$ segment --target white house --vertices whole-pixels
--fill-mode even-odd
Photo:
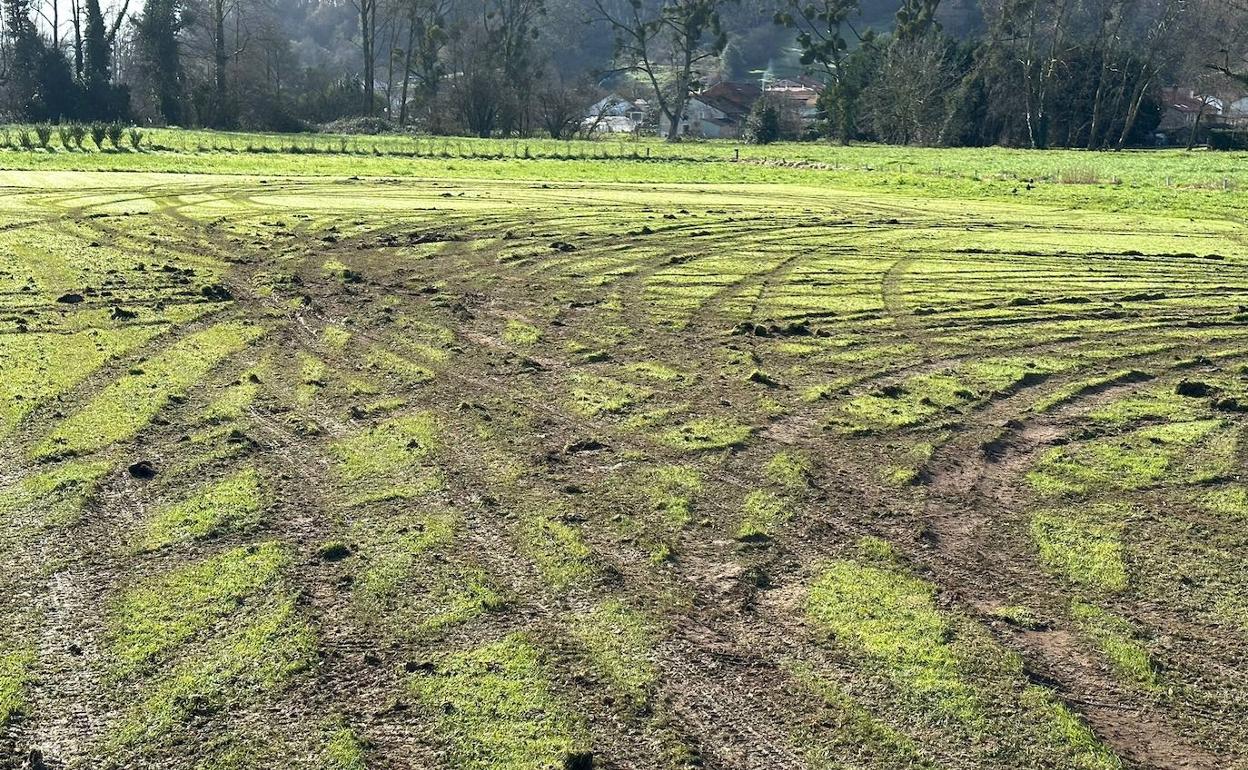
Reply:
[[[684,136],[708,138],[740,138],[744,126],[745,119],[762,92],[758,86],[746,83],[734,83],[724,81],[691,96],[679,125],[679,133]],[[661,134],[666,135],[670,124],[665,115],[660,117],[659,126]]]
[[[617,94],[612,93],[590,106],[582,122],[582,130],[606,133],[634,133],[638,131],[648,111],[648,103],[643,99],[629,100]]]

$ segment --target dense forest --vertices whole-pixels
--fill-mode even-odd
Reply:
[[[581,127],[588,107],[609,93],[645,100],[651,111],[647,128],[656,132],[664,115],[679,121],[692,93],[719,81],[757,82],[799,76],[819,88],[818,118],[791,130],[795,138],[863,139],[913,144],[1114,147],[1146,143],[1162,117],[1166,89],[1200,95],[1198,103],[1230,104],[1248,89],[1248,6],[1239,0],[932,0],[810,0],[114,0],[3,0],[3,36],[0,40],[0,109],[9,121],[123,121],[144,124],[298,131],[331,123],[363,130],[392,127],[448,134],[572,136]],[[778,132],[761,99],[750,120]]]

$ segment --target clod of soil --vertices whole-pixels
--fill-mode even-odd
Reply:
[[[67,293],[57,298],[57,303],[68,304],[77,304],[84,301],[83,295],[75,293]]]
[[[201,290],[201,294],[206,298],[213,301],[228,301],[234,298],[229,289],[220,284],[205,285]]]
[[[323,560],[334,562],[343,560],[351,555],[351,550],[345,543],[339,542],[333,542],[322,545],[318,550],[318,554]]]
[[[749,375],[748,380],[754,383],[763,385],[770,388],[778,387],[780,383],[768,374],[756,369]]]
[[[142,480],[148,480],[154,478],[158,473],[153,464],[149,461],[144,460],[131,464],[128,468],[128,472],[131,477]]]
[[[592,752],[570,752],[564,759],[563,766],[564,770],[593,770],[594,764],[594,756]]]
[[[1210,396],[1213,392],[1214,388],[1206,383],[1198,381],[1192,381],[1184,380],[1177,384],[1175,394],[1186,397],[1201,398]]]
[[[586,452],[600,451],[608,448],[607,445],[593,438],[576,440],[564,446],[563,454],[568,455]]]

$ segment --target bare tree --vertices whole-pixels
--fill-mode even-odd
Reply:
[[[786,6],[775,14],[775,23],[796,29],[801,63],[808,67],[817,67],[822,70],[827,84],[826,98],[831,100],[833,116],[842,144],[848,144],[852,137],[854,120],[855,82],[849,66],[849,36],[870,43],[870,36],[859,35],[851,20],[860,10],[859,0],[819,0],[813,3],[800,0],[786,0]]]
[[[375,110],[376,56],[375,49],[378,32],[378,8],[380,0],[350,0],[356,11],[360,36],[360,45],[363,64],[362,78],[363,82],[363,114],[371,116]]]
[[[1148,9],[1147,21],[1140,43],[1146,53],[1139,67],[1135,88],[1130,94],[1122,130],[1115,145],[1116,149],[1121,149],[1125,145],[1133,130],[1142,104],[1149,89],[1155,85],[1155,79],[1171,61],[1179,49],[1174,34],[1184,11],[1186,0],[1153,0]]]
[[[446,74],[442,59],[443,51],[456,33],[450,19],[452,7],[451,0],[400,0],[404,10],[407,35],[403,55],[403,80],[400,98],[400,125],[406,125],[409,115],[409,83],[415,77],[419,102],[423,107],[430,107],[436,99],[441,81]]]
[[[615,34],[617,71],[643,74],[652,88],[655,104],[668,122],[667,142],[677,141],[688,98],[700,84],[699,65],[723,52],[728,39],[720,24],[720,9],[726,0],[664,0],[657,5],[639,0],[627,0],[622,4],[609,4],[611,0],[594,0],[595,17],[608,23]],[[662,72],[674,71],[674,82],[668,86],[661,82]]]
[[[536,95],[536,106],[537,116],[543,129],[554,139],[571,139],[576,135],[585,117],[587,103],[592,97],[593,91],[588,83],[567,84],[556,79],[552,79],[539,88]]]
[[[925,36],[907,40],[900,38],[894,40],[882,57],[879,71],[865,92],[866,115],[877,137],[889,143],[930,145],[938,143],[945,110],[945,98],[955,83],[955,76],[945,56],[943,44],[933,32]]]

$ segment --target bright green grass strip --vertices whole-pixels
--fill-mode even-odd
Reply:
[[[387,517],[384,521],[362,520],[352,529],[353,539],[367,558],[367,565],[353,587],[355,600],[367,611],[383,608],[401,589],[413,569],[426,553],[448,549],[453,542],[459,519],[452,513],[436,511],[425,515],[400,514]]]
[[[587,651],[595,670],[609,682],[614,690],[635,706],[645,703],[647,691],[657,678],[657,671],[651,657],[654,640],[654,634],[641,614],[632,610],[618,600],[612,599],[576,617],[572,621],[572,634]]]
[[[881,666],[885,674],[905,688],[931,700],[944,713],[964,721],[973,721],[981,714],[981,707],[973,690],[960,673],[958,657],[948,644],[950,625],[934,605],[934,590],[928,583],[895,571],[841,560],[830,564],[811,587],[806,604],[807,615],[816,625],[839,641],[859,650]]]
[[[141,547],[146,550],[155,550],[173,543],[201,539],[229,531],[239,530],[258,523],[266,495],[265,485],[256,469],[248,468],[210,486],[186,500],[157,512],[148,525]]]
[[[1039,550],[1041,559],[1048,568],[1063,575],[1078,584],[1116,591],[1124,589],[1127,583],[1120,523],[1126,512],[1110,504],[1082,509],[1069,509],[1037,512],[1032,517],[1030,529],[1031,535]]]
[[[1120,426],[1143,420],[1163,420],[1174,422],[1198,419],[1207,411],[1203,400],[1176,395],[1173,388],[1163,388],[1126,396],[1115,400],[1087,414],[1093,422],[1116,426]]]
[[[793,513],[787,500],[767,490],[755,490],[746,495],[742,506],[743,518],[736,533],[736,537],[743,540],[765,538],[769,538],[777,527],[792,517]]]
[[[245,600],[276,579],[281,570],[289,561],[289,556],[279,544],[270,542],[258,545],[241,547],[176,570],[146,582],[124,594],[111,610],[112,646],[119,674],[125,675],[168,657],[176,647],[193,639],[236,611]]]
[[[296,390],[296,399],[298,403],[305,405],[309,404],[326,384],[329,371],[327,364],[320,359],[305,352],[301,352],[298,357],[300,366],[300,380]]]
[[[359,434],[342,439],[332,445],[330,451],[338,461],[337,474],[354,491],[353,502],[362,502],[417,496],[437,486],[436,482],[421,474],[421,470],[428,470],[429,463],[440,446],[434,414],[427,412],[391,419],[371,427]]]
[[[1135,628],[1125,619],[1091,604],[1076,601],[1071,604],[1071,612],[1080,630],[1088,636],[1108,659],[1116,673],[1122,678],[1150,689],[1158,687],[1157,676],[1148,652],[1137,638]]]
[[[1164,479],[1175,461],[1184,456],[1188,450],[1223,425],[1219,420],[1202,420],[1142,428],[1123,436],[1103,438],[1072,447],[1058,447],[1044,454],[1034,470],[1027,474],[1028,481],[1037,492],[1047,495],[1080,495],[1107,490],[1136,490],[1156,484]]]
[[[541,332],[536,326],[512,319],[507,321],[502,336],[503,340],[511,344],[520,345],[531,345],[537,343],[541,338]]]
[[[315,642],[310,627],[299,617],[294,596],[285,596],[265,604],[178,664],[170,674],[156,680],[139,703],[128,711],[117,726],[113,741],[122,746],[156,743],[167,736],[199,711],[216,711],[241,698],[258,695],[279,685],[293,675],[308,668],[315,658]]]
[[[199,417],[203,424],[221,424],[241,419],[247,408],[254,403],[260,392],[259,371],[251,370],[238,382],[227,387],[211,402],[204,408]]]
[[[539,572],[548,584],[560,590],[585,580],[595,573],[589,559],[591,553],[579,528],[569,524],[561,519],[557,510],[539,510],[527,513],[523,516],[519,532],[521,550],[536,563]]]
[[[460,770],[530,770],[563,768],[568,756],[583,749],[587,741],[585,728],[578,715],[557,699],[546,667],[539,652],[524,635],[513,634],[499,641],[450,656],[439,663],[434,673],[413,676],[408,687],[433,718],[438,736],[448,745],[452,765]]]
[[[1215,489],[1207,493],[1201,498],[1200,503],[1203,508],[1211,513],[1229,518],[1244,519],[1248,518],[1248,488],[1240,485],[1234,485]]]
[[[42,333],[0,335],[0,419],[0,438],[11,433],[19,421],[39,406],[70,390],[111,359],[129,352],[169,327],[162,325],[81,331],[70,334]]]
[[[371,368],[395,376],[407,384],[418,384],[432,379],[435,375],[432,371],[386,349],[378,346],[374,346],[368,349],[365,362]]]
[[[32,649],[25,648],[0,651],[0,727],[9,723],[13,718],[26,712],[27,706],[26,686],[30,679],[30,670],[35,662],[35,655]]]
[[[591,417],[622,411],[651,396],[651,391],[639,386],[605,377],[586,375],[574,375],[572,379],[573,386],[570,392],[572,408],[580,414]]]
[[[88,453],[134,436],[178,393],[196,384],[224,358],[242,349],[263,332],[262,328],[235,322],[220,323],[184,338],[142,364],[140,368],[109,385],[83,409],[57,426],[34,450],[34,456],[39,459]]]
[[[812,465],[810,460],[807,456],[791,451],[781,451],[774,455],[764,467],[764,474],[773,483],[792,490],[801,490],[807,488],[812,472]]]
[[[869,757],[871,762],[860,766],[881,770],[909,770],[935,768],[935,764],[922,756],[917,742],[876,717],[827,677],[821,676],[804,663],[790,664],[790,672],[796,682],[813,696],[813,705],[818,707],[817,715],[820,719],[820,729],[799,736],[799,742],[805,747],[814,767],[831,769],[845,767],[840,760],[849,755],[859,758]]]
[[[113,467],[111,462],[78,460],[67,462],[57,467],[25,478],[13,486],[0,491],[0,518],[9,520],[27,510],[36,511],[39,523],[45,525],[66,525],[76,519],[86,501],[96,490],[102,477]]]
[[[1050,742],[1067,747],[1073,766],[1082,770],[1121,770],[1122,762],[1071,709],[1057,699],[1051,691],[1043,687],[1029,685],[1024,689],[1021,699],[1022,705],[1032,711],[1041,721],[1043,731]]]
[[[1148,375],[1136,370],[1121,370],[1110,374],[1089,378],[1066,385],[1038,400],[1030,408],[1032,412],[1042,413],[1050,411],[1056,407],[1074,400],[1083,394],[1093,392],[1121,383],[1146,379]]]
[[[641,482],[644,494],[652,506],[662,517],[665,523],[673,528],[683,527],[690,521],[692,513],[692,501],[703,489],[701,474],[696,469],[686,466],[670,465],[655,468],[644,473]]]
[[[351,332],[339,326],[329,325],[324,328],[321,335],[321,340],[327,347],[336,352],[342,352],[351,338]]]
[[[840,416],[834,419],[850,433],[863,433],[875,430],[893,430],[918,425],[945,411],[959,409],[976,401],[982,396],[977,392],[969,389],[961,379],[945,374],[932,374],[913,377],[887,394],[873,393],[856,396],[842,407]]]
[[[331,733],[325,745],[323,762],[320,767],[324,770],[367,770],[364,747],[359,738],[352,729],[344,724],[340,724]]]
[[[686,378],[688,375],[681,371],[657,361],[641,361],[625,366],[626,371],[646,378],[663,382],[672,382]]]
[[[675,449],[686,451],[700,451],[725,449],[738,447],[746,443],[752,434],[750,427],[722,417],[707,417],[693,420],[663,433],[657,437],[660,443]]]

